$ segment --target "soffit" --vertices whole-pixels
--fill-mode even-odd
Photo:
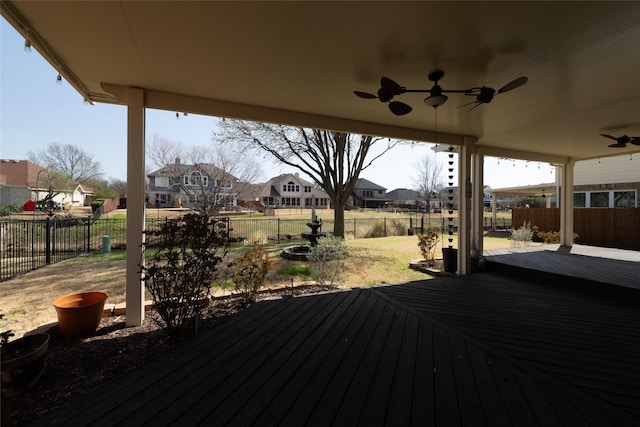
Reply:
[[[3,13],[21,33],[43,40],[43,54],[68,78],[78,77],[77,88],[99,102],[117,102],[104,88],[103,83],[219,101],[221,115],[266,119],[254,113],[256,106],[280,119],[283,112],[302,113],[319,126],[348,131],[376,130],[379,135],[395,137],[408,129],[425,140],[438,142],[438,135],[450,134],[474,136],[479,146],[577,158],[591,158],[640,150],[635,146],[613,151],[599,133],[640,135],[640,2],[55,2],[2,2]],[[384,74],[407,88],[431,88],[426,74],[438,67],[446,72],[440,84],[445,90],[487,85],[497,89],[522,74],[530,81],[519,89],[497,96],[492,103],[470,111],[457,107],[471,100],[459,94],[449,94],[449,101],[436,112],[422,103],[425,94],[406,94],[395,98],[415,108],[407,116],[394,116],[382,102],[355,97],[353,89],[375,93]],[[286,119],[292,124],[303,124],[294,113]]]

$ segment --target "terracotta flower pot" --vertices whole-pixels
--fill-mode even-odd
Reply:
[[[54,306],[57,313],[59,327],[63,334],[67,338],[79,338],[87,336],[96,331],[101,319],[105,302],[108,296],[105,292],[81,292],[68,295],[59,298],[54,301]]]
[[[43,373],[45,368],[46,358],[46,353],[48,346],[49,338],[49,334],[34,334],[11,341],[2,347],[2,356],[1,369],[3,386],[11,388],[31,388],[36,384]]]

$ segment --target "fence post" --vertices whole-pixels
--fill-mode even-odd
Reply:
[[[277,243],[280,244],[280,234],[281,226],[280,219],[278,216],[277,221]]]
[[[50,225],[51,225],[49,216],[46,219],[45,246],[45,261],[47,265],[51,263],[51,232]]]
[[[384,234],[386,238],[388,236],[387,231],[387,221],[385,216],[383,223],[384,225]]]
[[[87,216],[87,222],[86,220],[87,226],[87,248],[86,253],[88,253],[90,252],[91,232],[91,216]]]
[[[353,227],[354,239],[358,238],[355,236],[357,236],[356,231],[356,218],[354,218],[353,221]]]
[[[424,234],[425,229],[424,228],[424,216],[421,216],[421,220],[420,231],[421,229],[420,233],[423,234]]]

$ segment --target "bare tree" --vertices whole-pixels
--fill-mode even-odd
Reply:
[[[443,187],[442,174],[442,164],[437,162],[434,154],[425,154],[424,156],[416,161],[415,166],[417,170],[417,175],[414,179],[415,190],[419,193],[421,198],[425,201],[426,206],[431,207],[431,202],[444,186]]]
[[[117,192],[120,198],[125,198],[127,193],[127,184],[126,180],[122,180],[117,178],[110,177],[109,180],[108,187],[111,188]]]
[[[72,144],[64,144],[52,142],[48,144],[47,148],[37,153],[31,152],[28,153],[29,160],[49,169],[57,171],[67,176],[73,181],[82,183],[93,179],[100,178],[103,173],[100,163],[94,160],[90,154]]]
[[[219,123],[219,132],[214,135],[222,141],[235,142],[241,145],[257,147],[280,162],[295,168],[306,174],[330,196],[334,210],[334,235],[344,238],[344,208],[350,197],[361,172],[367,168],[375,160],[392,148],[398,142],[389,140],[387,147],[377,155],[369,156],[369,151],[374,144],[382,139],[377,137],[330,131],[227,119],[222,119]]]
[[[240,150],[234,150],[230,147],[216,144],[206,147],[200,146],[188,147],[155,135],[152,142],[148,145],[146,154],[148,159],[160,170],[160,174],[169,178],[169,186],[166,191],[186,196],[189,204],[194,210],[204,213],[216,213],[223,207],[233,204],[235,198],[239,198],[262,173],[261,165],[253,158],[246,155]]]

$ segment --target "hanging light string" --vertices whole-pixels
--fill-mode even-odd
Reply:
[[[60,75],[60,83],[63,73],[66,81],[70,83],[83,97],[86,102],[93,104],[93,98],[104,98],[105,96],[101,94],[93,93],[87,88],[77,75],[71,71],[45,40],[35,31],[27,25],[25,18],[8,3],[3,5],[3,17],[25,37],[24,48],[25,52],[31,52],[32,48],[36,48],[41,55]]]

